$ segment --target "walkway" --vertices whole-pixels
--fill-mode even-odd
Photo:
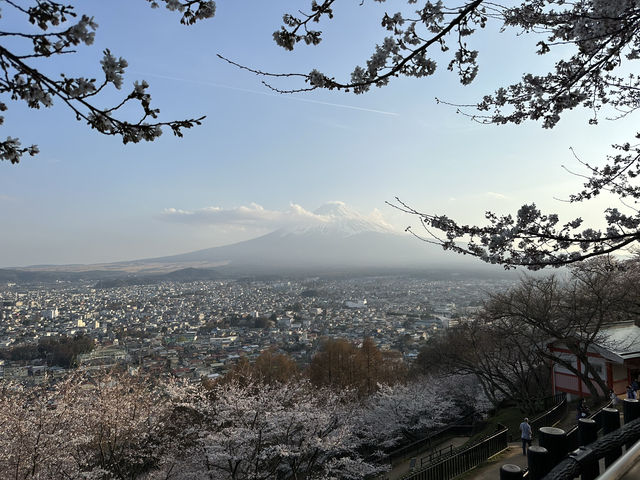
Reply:
[[[468,480],[499,480],[500,476],[500,469],[502,465],[507,463],[517,465],[523,468],[527,466],[527,457],[522,454],[521,442],[511,442],[507,450],[497,455],[481,466],[457,478]]]

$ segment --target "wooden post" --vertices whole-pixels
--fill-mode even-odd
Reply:
[[[580,445],[585,446],[597,440],[598,434],[598,426],[595,420],[586,418],[580,418],[578,422],[579,437]]]
[[[528,480],[540,480],[550,471],[549,454],[546,448],[539,446],[531,446],[528,450]]]
[[[606,408],[602,410],[603,436],[620,428],[620,414],[618,410],[614,408]],[[605,469],[615,462],[615,460],[622,455],[622,449],[620,448],[610,454],[605,456]]]
[[[500,473],[500,480],[522,480],[523,476],[523,472],[520,466],[512,464],[505,464],[501,466]]]
[[[595,420],[583,418],[578,420],[578,431],[581,446],[586,446],[596,441],[598,437],[598,426]],[[581,480],[595,480],[599,475],[599,464],[597,459],[590,461],[585,461],[581,470]]]
[[[553,427],[541,427],[539,430],[539,446],[546,448],[549,454],[549,466],[552,468],[560,462],[565,457],[567,453],[566,432],[561,429]]]
[[[640,402],[636,399],[631,399],[625,398],[623,401],[623,406],[624,424],[628,423],[636,419],[636,418],[640,418]]]
[[[626,424],[640,417],[640,402],[636,399],[631,399],[625,398],[623,401],[623,411],[624,423]],[[631,442],[626,444],[627,449],[631,448],[635,442]]]

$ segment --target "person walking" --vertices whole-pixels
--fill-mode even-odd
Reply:
[[[619,402],[619,398],[618,397],[614,392],[613,390],[609,390],[609,397],[613,406],[617,406]]]
[[[528,418],[524,418],[524,421],[520,424],[521,436],[523,453],[526,457],[528,447],[531,446],[532,436],[532,431]]]
[[[626,389],[628,399],[635,399],[636,397],[636,396],[635,392],[631,386],[632,385],[628,385]]]

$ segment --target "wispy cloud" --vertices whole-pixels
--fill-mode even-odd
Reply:
[[[290,204],[289,209],[282,211],[266,209],[258,204],[252,203],[247,206],[241,206],[233,208],[224,208],[217,206],[211,206],[193,210],[185,210],[173,208],[167,208],[161,213],[160,218],[166,221],[185,224],[198,225],[215,225],[231,227],[235,226],[243,228],[250,227],[265,229],[273,229],[291,225],[321,223],[330,221],[327,216],[315,214],[296,204]]]
[[[223,89],[231,90],[259,95],[300,102],[334,107],[339,108],[384,115],[389,116],[399,116],[399,113],[351,105],[323,101],[300,97],[293,95],[286,95],[249,89],[202,80],[195,80],[157,74],[137,72],[138,74],[153,77],[169,80],[187,83],[205,85]]]
[[[509,198],[509,197],[505,195],[500,193],[490,191],[485,193],[486,196],[492,198],[501,200],[505,200]]]
[[[392,226],[387,223],[379,210],[375,209],[369,215],[363,215],[347,207],[343,202],[336,201],[325,204],[316,212],[310,211],[292,202],[287,210],[270,210],[256,203],[232,208],[225,208],[218,206],[211,206],[193,210],[170,208],[165,209],[159,216],[160,220],[175,223],[198,226],[213,226],[226,229],[271,231],[280,228],[293,228],[320,225],[328,225],[348,219],[375,226],[379,229],[393,230]]]

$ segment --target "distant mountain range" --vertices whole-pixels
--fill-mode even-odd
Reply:
[[[183,254],[142,260],[128,263],[140,266],[149,265],[168,265],[199,267],[221,267],[248,272],[291,271],[398,268],[406,269],[445,268],[457,265],[473,268],[472,263],[477,267],[478,262],[441,251],[425,244],[407,233],[399,233],[391,226],[382,220],[373,220],[358,213],[338,201],[325,205],[313,212],[316,217],[313,222],[280,229],[257,238],[229,245],[205,249]]]
[[[314,212],[314,218],[308,223],[280,229],[257,238],[229,245],[205,249],[177,255],[108,264],[90,265],[46,266],[15,270],[28,275],[55,271],[86,276],[91,272],[99,278],[111,280],[127,272],[123,285],[134,281],[130,276],[152,282],[162,278],[171,279],[171,275],[177,279],[207,279],[220,276],[287,274],[357,273],[379,271],[468,271],[501,273],[501,268],[487,266],[476,260],[441,251],[420,241],[407,233],[399,233],[383,220],[373,220],[358,213],[338,201],[323,206]],[[7,276],[7,269],[4,276],[0,269],[0,280]]]

